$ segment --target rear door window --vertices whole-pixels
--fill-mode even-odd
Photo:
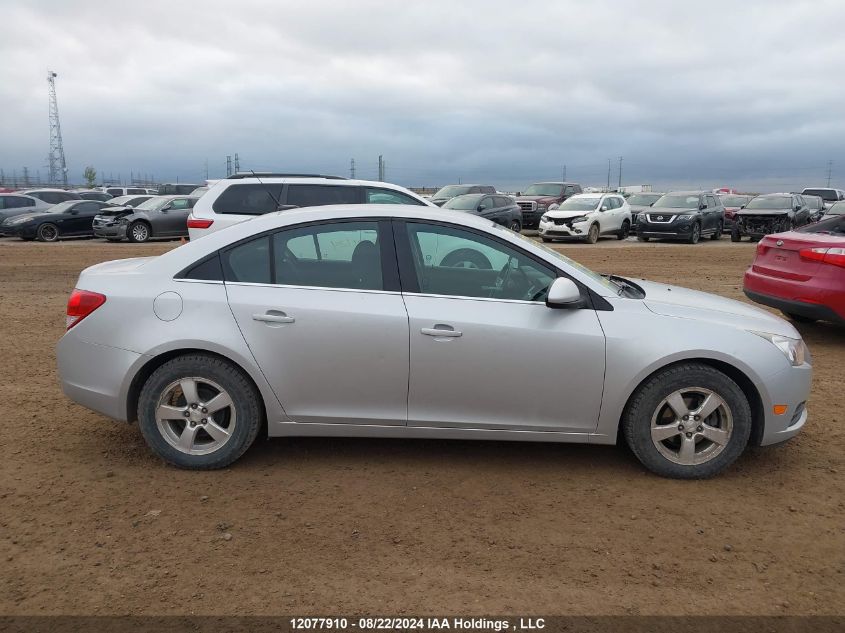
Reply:
[[[5,196],[0,199],[0,208],[4,208],[8,209],[13,208],[19,208],[35,206],[35,201],[31,199],[21,196]]]
[[[228,282],[257,283],[267,284],[271,283],[270,251],[270,240],[268,236],[261,237],[238,245],[224,252],[221,257],[225,279]]]
[[[216,214],[260,215],[278,210],[275,202],[281,199],[282,184],[235,184],[226,188],[214,202],[212,207]]]
[[[307,185],[291,184],[288,188],[286,204],[304,207],[340,204],[356,204],[360,202],[359,188],[354,186],[324,185]]]
[[[377,188],[369,187],[365,189],[365,202],[369,204],[402,204],[422,206],[424,203],[412,197],[400,192],[384,188]]]

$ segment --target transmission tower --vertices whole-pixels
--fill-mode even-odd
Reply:
[[[234,173],[239,173],[240,171],[240,167],[239,156],[237,152],[235,152],[234,157]]]
[[[48,159],[49,165],[49,176],[50,184],[56,185],[61,184],[66,188],[68,184],[67,169],[61,133],[55,85],[56,72],[48,70],[47,77],[49,92],[49,115],[50,137],[50,147]]]

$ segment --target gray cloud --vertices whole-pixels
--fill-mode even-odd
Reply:
[[[239,151],[242,168],[322,171],[347,174],[350,157],[356,158],[359,177],[375,177],[378,153],[386,155],[389,180],[408,185],[436,185],[460,179],[490,182],[504,188],[519,188],[535,179],[559,178],[565,163],[568,177],[592,185],[606,182],[607,160],[624,157],[624,183],[652,182],[656,187],[733,185],[769,191],[824,183],[828,160],[834,160],[834,181],[845,184],[845,119],[841,116],[845,87],[841,74],[845,43],[836,33],[845,20],[842,2],[709,1],[705,2],[371,2],[160,2],[134,3],[75,0],[11,0],[5,10],[0,50],[0,166],[7,171],[25,165],[46,175],[47,131],[46,68],[59,72],[58,91],[65,147],[72,176],[79,181],[85,164],[93,164],[103,173],[151,172],[161,179],[199,180],[207,158],[211,177],[223,175],[226,155]]]

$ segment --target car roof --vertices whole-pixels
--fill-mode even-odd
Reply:
[[[681,190],[677,191],[671,191],[663,195],[698,195],[707,194],[716,195],[709,191],[699,190]]]
[[[776,192],[774,193],[760,194],[754,197],[790,197],[793,195],[802,195],[800,194],[794,194],[782,192]]]
[[[616,194],[613,192],[588,192],[586,193],[582,193],[573,195],[570,199],[577,198],[581,199],[586,198],[599,198],[606,195],[622,195],[620,194]]]
[[[28,189],[21,192],[22,193],[30,193],[51,192],[74,193],[76,192],[58,188],[36,188],[34,189]]]

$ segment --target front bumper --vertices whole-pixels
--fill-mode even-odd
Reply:
[[[93,227],[94,236],[102,238],[116,238],[125,239],[128,225],[124,223],[115,223],[110,225],[100,224],[95,224]]]
[[[576,223],[569,223],[565,222],[558,224],[553,221],[548,222],[544,221],[540,221],[538,227],[538,232],[541,237],[556,238],[582,238],[586,237],[590,224],[589,220]]]
[[[0,235],[8,237],[16,237],[34,239],[37,235],[37,226],[28,224],[23,224],[21,225],[17,225],[5,226],[0,229]]]
[[[538,228],[540,223],[540,218],[549,209],[545,208],[540,209],[535,206],[531,209],[521,206],[522,220],[522,224],[523,228]]]
[[[645,217],[641,215],[637,223],[637,227],[636,231],[638,236],[652,237],[666,239],[685,239],[689,237],[692,231],[692,227],[696,220],[692,219],[688,220],[680,220],[676,218],[670,222],[662,223],[649,222]]]
[[[790,439],[799,433],[808,419],[808,414],[806,403],[810,393],[812,373],[812,367],[806,363],[797,367],[790,367],[766,380],[766,386],[771,402],[764,402],[765,414],[765,421],[763,434],[760,442],[760,446],[776,444]],[[777,404],[787,404],[786,412],[780,416],[773,413],[773,407]]]

